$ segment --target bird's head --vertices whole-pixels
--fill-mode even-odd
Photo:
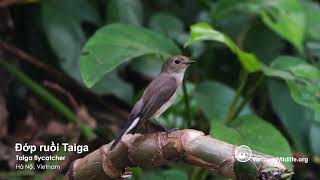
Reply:
[[[164,63],[161,70],[161,73],[184,73],[187,68],[190,64],[194,63],[196,61],[191,61],[188,57],[180,55],[176,55],[174,56],[170,56]]]

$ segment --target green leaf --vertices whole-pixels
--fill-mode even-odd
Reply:
[[[198,23],[191,26],[191,34],[189,39],[185,45],[186,46],[187,46],[195,42],[200,41],[208,40],[217,41],[223,43],[229,47],[232,52],[236,54],[241,63],[245,70],[249,72],[255,72],[261,70],[261,65],[258,59],[253,54],[245,52],[239,49],[238,47],[232,40],[222,33],[213,29],[209,24],[205,23]]]
[[[274,59],[271,65],[271,67],[277,69],[287,71],[289,71],[296,66],[302,64],[308,64],[302,59],[297,57],[291,56],[281,56],[275,59]]]
[[[219,0],[214,12],[214,17],[224,17],[232,12],[239,11],[243,13],[258,14],[260,15],[263,21],[267,26],[278,34],[283,38],[287,40],[291,43],[301,52],[303,52],[303,45],[304,37],[306,29],[306,19],[304,10],[302,6],[299,1],[295,0],[274,0],[270,1],[260,0],[253,1],[249,0],[229,0],[225,1],[220,1]],[[318,25],[317,21],[314,23]]]
[[[273,93],[277,97],[272,97],[273,101],[273,107],[276,111],[283,123],[286,127],[290,134],[293,138],[295,142],[296,147],[305,150],[306,145],[305,143],[306,135],[309,130],[310,134],[310,142],[312,151],[319,154],[319,150],[317,147],[318,143],[315,143],[314,137],[311,136],[318,134],[319,126],[311,126],[311,129],[309,129],[310,122],[313,121],[314,124],[318,125],[320,122],[319,113],[320,115],[320,70],[310,64],[299,58],[295,57],[285,56],[281,56],[274,60],[270,68],[280,72],[290,74],[290,79],[289,76],[279,76],[279,73],[276,74],[268,72],[267,75],[276,76],[286,80],[288,87],[289,87],[291,96],[295,102],[306,107],[310,108],[313,112],[313,117],[308,116],[309,112],[301,108],[291,109],[297,107],[290,102],[289,98],[284,99],[286,96],[286,91],[281,90]],[[276,91],[273,86],[271,92]],[[280,107],[281,103],[285,103]],[[292,107],[288,106],[291,104]],[[280,100],[282,102],[277,102]],[[277,94],[281,93],[281,95]]]
[[[119,98],[120,99],[130,104],[132,103],[134,91],[132,85],[127,82],[121,79],[119,76],[116,71],[112,71],[101,80],[92,87],[93,92],[94,92],[100,95],[105,95],[112,94]]]
[[[303,52],[303,44],[305,31],[306,27],[306,23],[305,16],[303,8],[300,3],[296,0],[279,0],[274,3],[267,4],[260,13],[262,18],[263,22],[282,37],[290,42],[301,52]]]
[[[85,34],[82,29],[81,24],[84,22],[90,22],[98,25],[100,19],[96,11],[89,2],[88,0],[70,0],[66,1],[52,0],[45,0],[41,2],[42,21],[43,27],[51,47],[61,62],[60,63],[63,69],[71,76],[76,79],[80,81],[81,79],[79,69],[79,57],[82,46],[86,39]],[[59,10],[59,13],[56,11]]]
[[[241,145],[246,143],[246,142],[241,135],[235,128],[226,126],[222,122],[212,121],[211,120],[210,131],[210,135],[226,142],[236,145]]]
[[[149,22],[149,27],[153,30],[163,34],[171,38],[175,38],[178,35],[184,32],[184,25],[182,21],[175,16],[170,14],[164,13],[157,13],[152,15]]]
[[[247,31],[246,36],[243,43],[244,49],[256,55],[256,57],[260,60],[265,64],[270,64],[272,60],[278,56],[279,56],[285,45],[285,42],[276,34],[268,28],[261,22],[259,22],[251,25],[249,30]]]
[[[161,173],[163,177],[163,179],[170,180],[187,180],[188,178],[187,173],[181,170],[172,169],[164,171]]]
[[[308,39],[315,40],[320,40],[320,18],[320,7],[318,3],[310,1],[302,1],[305,10],[307,23],[307,30],[306,35]]]
[[[314,122],[311,126],[310,130],[309,139],[311,147],[312,152],[317,155],[320,156],[320,143],[319,139],[320,133],[320,126],[319,122]]]
[[[319,69],[320,67],[320,61],[317,60],[320,59],[320,40],[317,41],[309,41],[306,43],[306,47],[309,59],[314,62],[314,66],[315,64]]]
[[[276,76],[285,79],[290,89],[291,95],[296,102],[312,109],[316,112],[320,112],[320,82],[320,70],[310,64],[309,64],[302,59],[296,57],[286,56],[282,56],[275,59],[271,65],[271,68],[277,72],[279,72],[289,75],[287,76],[280,76],[279,74],[271,73],[269,71],[265,71],[266,74],[270,76]]]
[[[288,85],[290,89],[291,95],[296,102],[300,104],[310,108],[314,110],[316,114],[320,112],[320,100],[319,95],[320,89],[320,85],[314,85],[310,83],[305,84],[301,84],[293,81],[287,81]]]
[[[271,66],[272,68],[284,71],[288,71],[294,75],[297,79],[302,78],[313,80],[320,80],[320,71],[314,66],[305,62],[304,60],[296,57],[288,56],[280,56],[272,62]]]
[[[148,55],[140,57],[134,59],[136,60],[130,62],[130,65],[131,69],[144,75],[148,77],[154,77],[158,75],[160,73],[163,62],[161,58],[155,55]]]
[[[189,38],[189,34],[185,31],[184,27],[184,23],[176,16],[171,14],[165,13],[155,13],[150,19],[149,23],[149,27],[153,30],[161,33],[174,40],[180,45],[184,45]],[[191,58],[196,59],[200,57],[200,56],[204,51],[205,47],[203,43],[204,42],[197,42],[189,46],[191,57]]]
[[[289,145],[287,141],[278,130],[271,125],[271,124],[256,116],[250,115],[246,115],[240,117],[231,123],[231,127],[227,127],[221,124],[216,127],[217,123],[213,123],[213,130],[210,131],[210,134],[218,139],[228,142],[233,143],[240,145],[244,144],[248,146],[253,150],[257,151],[277,157],[291,157],[291,150]],[[287,168],[291,169],[293,165],[289,162],[284,162]],[[219,128],[221,129],[214,131]]]
[[[320,57],[320,22],[320,4],[312,1],[302,1],[305,10],[307,23],[306,36],[306,41],[307,39],[306,45],[306,49],[307,47],[309,57],[314,57],[315,59],[319,59]],[[320,67],[320,63],[318,61],[318,67]]]
[[[152,54],[157,54],[164,58],[170,55],[177,54],[181,54],[180,50],[172,41],[161,35],[143,28],[130,25],[120,24],[112,24],[104,27],[97,31],[94,36],[90,38],[82,50],[83,52],[80,59],[80,66],[82,75],[84,82],[88,87],[92,87],[97,82],[107,73],[119,65],[131,59],[145,55]]]
[[[291,70],[297,77],[304,78],[308,78],[316,80],[319,80],[320,78],[320,71],[315,67],[311,65],[307,64],[301,64],[297,65],[291,68]]]
[[[290,147],[287,141],[278,130],[269,123],[262,119],[256,116],[249,115],[243,116],[235,120],[232,126],[236,127],[236,128],[240,133],[245,138],[248,143],[249,147],[251,147],[255,150],[268,154],[275,156],[291,157],[291,152]]]
[[[145,172],[143,177],[141,178],[143,179],[150,180],[148,179],[157,180],[188,180],[188,176],[186,172],[178,169],[170,169],[166,170],[161,170],[155,171],[155,170],[147,172]]]
[[[262,68],[265,75],[273,77],[277,77],[288,80],[294,80],[295,78],[290,72],[282,71],[277,69],[271,68],[267,66],[263,66]]]
[[[303,152],[308,152],[308,134],[310,123],[314,118],[311,110],[308,109],[298,104],[294,101],[290,95],[290,89],[286,86],[285,82],[277,80],[268,80],[268,90],[270,95],[272,108],[279,118],[286,131],[289,135],[293,141],[294,147]]]
[[[224,118],[227,114],[233,98],[235,94],[235,91],[229,87],[225,85],[218,82],[210,81],[206,81],[201,83],[196,87],[195,94],[195,98],[196,102],[201,109],[209,120],[219,119],[219,120]],[[253,113],[248,104],[243,109],[239,114],[241,115],[246,114],[251,114]]]
[[[108,4],[107,11],[107,19],[109,23],[121,22],[136,25],[142,25],[143,23],[143,9],[142,4],[140,0],[110,0]]]
[[[260,1],[242,0],[226,0],[224,1],[218,1],[216,6],[214,6],[213,16],[214,18],[218,18],[227,16],[232,13],[236,11],[246,12],[255,13],[260,11],[261,7],[261,3]]]

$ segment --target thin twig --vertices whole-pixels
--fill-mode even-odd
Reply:
[[[11,54],[12,54],[19,58],[28,62],[41,69],[42,69],[50,74],[54,74],[55,76],[59,78],[63,75],[59,74],[61,73],[52,69],[54,68],[50,68],[50,66],[49,66],[42,61],[36,58],[20,49],[13,46],[5,42],[0,42],[0,48]]]
[[[244,107],[249,101],[253,96],[253,95],[255,92],[260,86],[264,81],[266,77],[265,76],[264,74],[261,74],[259,78],[254,85],[248,92],[244,99],[239,105],[235,112],[235,115],[233,116],[237,117],[238,115]]]
[[[185,107],[185,111],[187,122],[187,127],[191,127],[192,119],[191,120],[190,108],[189,99],[188,95],[185,81],[183,81],[182,84],[183,96]]]
[[[237,108],[238,102],[241,96],[241,94],[247,82],[248,76],[248,72],[244,71],[240,73],[240,82],[235,95],[230,106],[229,111],[227,114],[226,118],[225,118],[224,122],[226,125],[230,124],[235,117],[236,117],[235,114]]]
[[[93,118],[89,113],[84,105],[80,105],[73,96],[72,94],[58,84],[47,81],[43,81],[45,82],[43,84],[51,89],[52,89],[63,94],[63,95],[67,97],[71,105],[76,113],[77,118],[77,125],[82,122],[87,126],[91,128],[95,128],[96,126],[96,119]]]
[[[45,86],[56,91],[61,93],[68,98],[69,101],[72,107],[75,111],[78,111],[80,107],[79,103],[76,100],[71,94],[72,93],[70,93],[59,85],[48,81],[45,81],[43,82],[44,86]]]

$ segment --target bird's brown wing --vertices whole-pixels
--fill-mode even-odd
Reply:
[[[113,143],[110,149],[111,151],[118,144],[124,134],[129,133],[134,134],[137,128],[156,113],[159,108],[170,99],[177,89],[177,84],[175,78],[165,75],[161,75],[151,82],[145,91],[142,98],[136,103],[129,116],[125,129],[123,129],[119,135]]]
[[[175,78],[170,76],[164,75],[160,75],[148,86],[142,98],[143,104],[143,105],[141,109],[141,119],[146,120],[152,117],[166,102],[170,100],[170,99],[176,91],[177,89],[177,83]]]

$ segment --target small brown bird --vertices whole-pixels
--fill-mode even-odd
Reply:
[[[145,90],[141,98],[134,106],[130,114],[128,119],[126,128],[124,129],[113,143],[110,149],[111,151],[118,144],[124,134],[130,133],[134,134],[137,129],[148,120],[154,118],[158,118],[165,110],[169,108],[176,99],[177,95],[180,91],[185,71],[190,64],[196,62],[189,59],[190,58],[180,55],[170,57],[165,61],[163,65],[160,73],[148,86]],[[167,131],[165,127],[164,130]]]

